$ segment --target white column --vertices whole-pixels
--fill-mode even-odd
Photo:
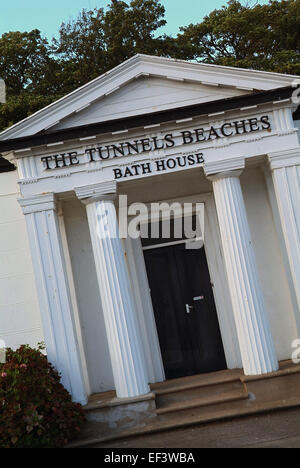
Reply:
[[[218,163],[217,168],[206,164],[205,171],[212,181],[218,216],[225,262],[231,298],[245,375],[258,375],[278,370],[278,364],[270,329],[266,313],[264,300],[257,269],[255,255],[252,243],[242,191],[239,177],[244,167],[244,161],[240,160],[232,166],[228,163],[224,164],[225,171],[216,173],[216,170],[221,171],[222,164]]]
[[[61,375],[63,385],[71,393],[73,400],[85,405],[87,401],[77,340],[72,306],[71,302],[58,222],[54,194],[50,193],[19,200],[21,206],[26,219],[28,235],[29,239],[41,314],[48,359]]]
[[[300,147],[293,150],[269,154],[269,159],[271,168],[274,187],[278,206],[282,229],[286,247],[289,263],[292,278],[299,311],[300,313]]]
[[[121,398],[133,397],[150,393],[143,350],[140,338],[136,313],[121,240],[119,237],[118,224],[114,202],[116,195],[116,183],[104,183],[89,188],[75,189],[76,194],[86,206],[92,244],[102,304],[109,348],[117,396]]]

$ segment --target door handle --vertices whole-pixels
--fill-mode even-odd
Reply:
[[[194,301],[199,301],[204,300],[204,296],[196,296],[198,297],[194,297],[193,300]]]
[[[189,314],[190,314],[191,310],[194,308],[188,304],[186,304],[185,308],[186,306],[186,313]]]

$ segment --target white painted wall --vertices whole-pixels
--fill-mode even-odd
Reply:
[[[276,230],[263,172],[260,168],[254,169],[246,169],[241,178],[242,185],[251,233],[254,246],[260,279],[261,281],[272,332],[278,359],[283,360],[291,358],[291,343],[298,335],[292,300],[279,240]]]
[[[25,221],[17,200],[20,196],[17,181],[17,172],[0,173],[0,339],[3,339],[8,347],[16,348],[23,344],[28,344],[34,347],[43,340],[43,334],[32,266]]]

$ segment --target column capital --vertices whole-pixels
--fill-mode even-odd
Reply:
[[[24,198],[17,199],[22,209],[24,215],[32,213],[53,210],[51,211],[56,211],[57,206],[56,205],[55,193],[46,193],[44,194],[40,194]]]
[[[117,185],[116,181],[107,181],[102,183],[97,184],[93,184],[80,187],[74,188],[77,198],[81,200],[86,205],[93,202],[103,200],[112,200],[116,198],[117,192]]]
[[[213,180],[220,178],[231,177],[239,177],[245,167],[245,158],[243,157],[227,160],[221,160],[209,162],[205,162],[204,171],[208,179]]]
[[[293,166],[300,165],[300,147],[296,147],[291,149],[278,152],[269,153],[268,156],[269,161],[271,169],[273,170],[275,169],[279,169],[285,167],[289,167]]]

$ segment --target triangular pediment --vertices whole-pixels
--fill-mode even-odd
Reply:
[[[47,133],[68,128],[103,122],[197,104],[215,101],[226,98],[289,86],[294,82],[295,76],[196,63],[142,55],[136,55],[112,70],[66,96],[6,130],[0,134],[0,140],[4,140],[35,135],[42,132]]]
[[[124,118],[134,115],[141,115],[194,104],[208,102],[244,94],[244,91],[228,87],[224,88],[194,83],[182,82],[170,80],[164,78],[148,77],[141,77],[124,86],[110,95],[96,102],[91,104],[86,108],[63,120],[51,128],[50,131],[55,131],[78,126]]]

